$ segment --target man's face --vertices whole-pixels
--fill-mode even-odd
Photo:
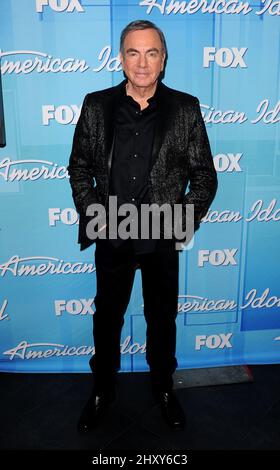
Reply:
[[[149,28],[149,29],[133,31],[128,33],[124,42],[124,54],[120,53],[120,58],[124,72],[133,86],[142,87],[149,87],[154,84],[163,68],[164,64],[165,55],[162,49],[162,44],[159,35],[156,30]]]

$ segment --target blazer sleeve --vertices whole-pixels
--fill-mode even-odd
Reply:
[[[205,216],[215,196],[218,185],[217,174],[214,166],[213,159],[204,121],[201,112],[198,98],[195,98],[194,115],[193,125],[190,133],[187,151],[187,161],[189,172],[189,192],[183,197],[183,204],[194,204],[194,230],[196,231],[199,227],[201,219]]]
[[[93,109],[90,109],[89,98],[89,94],[87,94],[84,99],[80,115],[75,129],[69,163],[67,168],[70,178],[70,183],[72,190],[72,194],[75,206],[79,214],[85,215],[87,208],[90,204],[98,202],[97,197],[96,190],[93,185],[93,179],[95,174],[94,167],[94,157],[95,138],[94,131],[95,125],[93,121]]]

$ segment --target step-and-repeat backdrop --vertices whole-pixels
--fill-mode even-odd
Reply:
[[[192,248],[180,253],[180,277],[177,325],[177,356],[180,369],[245,364],[276,363],[280,361],[280,295],[279,280],[280,158],[279,125],[280,114],[279,85],[280,8],[278,1],[162,0],[0,0],[0,48],[4,111],[7,146],[0,149],[0,187],[1,203],[0,236],[0,367],[1,371],[30,372],[90,372],[88,360],[94,352],[92,328],[96,282],[93,246],[81,252],[77,242],[78,216],[74,208],[67,169],[74,130],[85,94],[118,84],[124,78],[118,57],[120,31],[133,19],[149,19],[165,32],[169,55],[164,81],[167,86],[198,96],[210,141],[219,183],[217,195],[194,238]],[[122,371],[148,371],[145,358],[145,325],[141,284],[141,272],[137,270],[121,340]]]

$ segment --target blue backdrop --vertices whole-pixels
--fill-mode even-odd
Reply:
[[[177,357],[180,369],[242,364],[278,363],[280,359],[279,221],[280,217],[279,69],[279,4],[270,0],[257,2],[145,0],[141,1],[89,0],[0,0],[0,50],[7,146],[0,151],[1,230],[0,279],[0,371],[57,372],[89,372],[88,360],[94,351],[92,340],[95,286],[94,245],[81,253],[77,242],[78,218],[74,208],[67,170],[74,129],[85,93],[117,85],[123,78],[118,56],[120,32],[126,24],[135,19],[148,19],[156,23],[166,34],[169,55],[164,82],[167,86],[193,94],[199,98],[219,179],[219,191],[194,240],[193,246],[180,254],[180,277],[177,325]],[[145,326],[141,288],[141,275],[138,269],[122,335],[122,371],[148,370],[145,359]]]

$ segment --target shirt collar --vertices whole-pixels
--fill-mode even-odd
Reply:
[[[126,85],[128,82],[127,78],[123,81],[123,85],[121,89],[121,98],[123,99],[127,99],[135,101],[132,97],[131,95],[127,95],[126,90]],[[154,95],[147,100],[147,101],[149,104],[155,102],[153,101],[157,102],[158,100],[160,84],[160,81],[158,80],[156,89]]]

